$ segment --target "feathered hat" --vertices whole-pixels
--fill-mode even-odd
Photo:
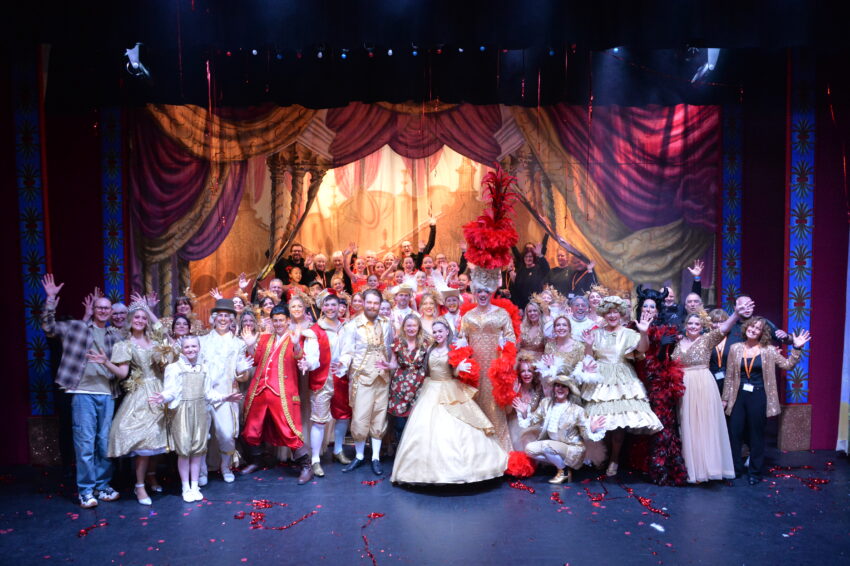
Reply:
[[[497,164],[496,169],[485,175],[482,181],[483,192],[487,205],[479,217],[463,226],[463,233],[467,243],[466,259],[473,265],[471,280],[474,288],[483,288],[492,293],[497,290],[501,281],[501,269],[509,265],[513,258],[511,248],[518,243],[518,235],[512,218],[513,202],[516,198],[516,178],[508,174]]]

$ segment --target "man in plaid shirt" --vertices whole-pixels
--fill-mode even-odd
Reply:
[[[109,485],[112,475],[112,462],[107,458],[108,438],[114,410],[114,400],[117,395],[117,384],[112,374],[101,365],[88,362],[86,354],[91,351],[100,351],[110,357],[113,345],[122,339],[116,329],[106,326],[112,312],[111,302],[102,296],[94,301],[94,315],[90,321],[73,320],[56,322],[55,311],[59,301],[58,294],[64,284],[56,285],[52,274],[46,274],[42,281],[47,297],[42,316],[42,328],[47,336],[60,338],[63,346],[63,352],[55,381],[68,393],[73,394],[72,409],[73,439],[76,457],[77,480],[79,500],[82,507],[89,508],[96,506],[99,501],[115,501],[120,495]]]

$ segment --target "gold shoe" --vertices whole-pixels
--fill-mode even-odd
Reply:
[[[554,477],[549,480],[549,484],[560,484],[570,482],[572,481],[572,471],[570,470],[565,474],[563,469],[559,469]]]
[[[338,462],[343,465],[351,464],[351,460],[345,456],[346,455],[342,452],[338,452],[340,453],[334,453],[333,458]]]
[[[611,477],[613,477],[617,475],[618,469],[618,463],[616,462],[610,462],[608,467],[606,471],[606,476]]]
[[[326,476],[319,462],[315,462],[313,463],[312,464],[312,470],[314,475],[318,477],[322,477]]]

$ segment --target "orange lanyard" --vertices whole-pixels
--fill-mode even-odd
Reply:
[[[744,368],[747,376],[747,380],[749,381],[751,377],[751,372],[754,366],[755,361],[761,354],[757,354],[751,358],[743,357],[744,364]],[[748,365],[748,359],[750,362]]]
[[[715,348],[717,363],[718,368],[722,368],[722,355],[724,347],[725,344],[721,344],[717,346]]]
[[[576,281],[576,276],[577,275],[573,274],[572,281],[572,286],[574,289],[576,285],[587,275],[588,271],[586,270]]]

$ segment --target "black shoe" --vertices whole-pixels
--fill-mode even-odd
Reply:
[[[750,475],[748,479],[749,485],[753,486],[756,485],[762,481],[762,477]]]
[[[374,459],[372,459],[371,464],[372,469],[375,475],[381,476],[384,473],[382,464],[381,464],[380,460]]]
[[[348,464],[342,468],[342,472],[345,473],[352,471],[363,465],[364,461],[365,460],[361,459],[355,458]]]

